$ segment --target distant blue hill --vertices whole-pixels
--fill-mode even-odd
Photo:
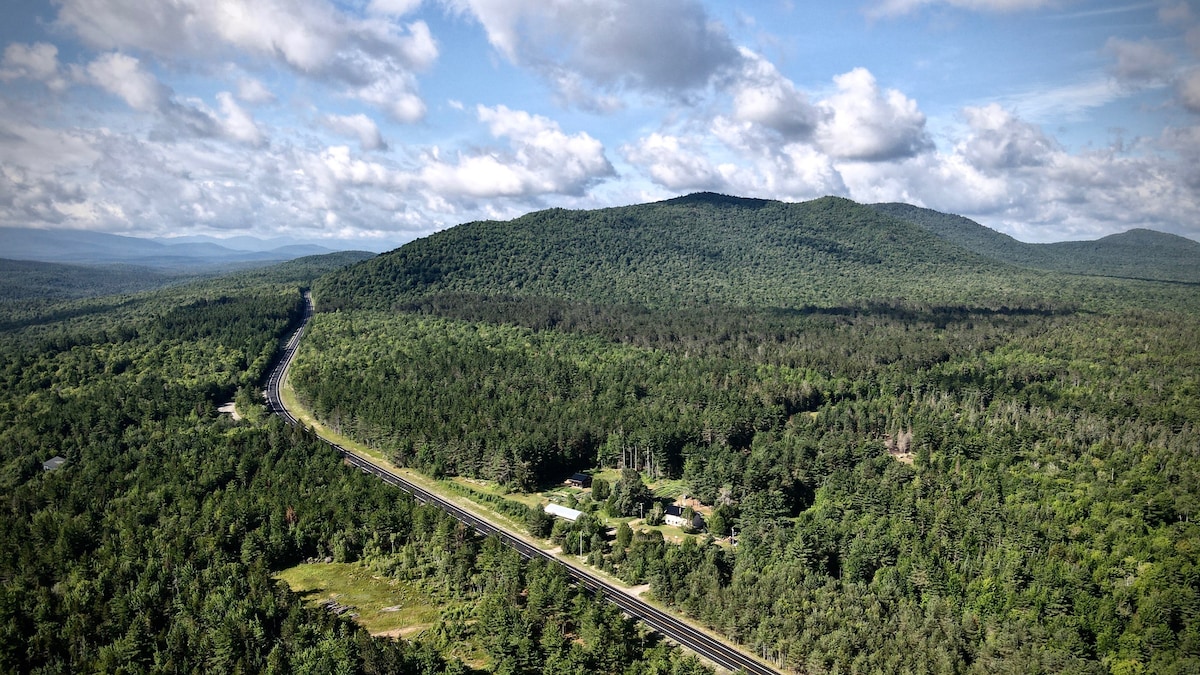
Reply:
[[[77,230],[50,230],[27,228],[0,228],[0,254],[7,259],[94,265],[117,263],[177,271],[184,270],[192,271],[251,267],[294,259],[299,257],[332,253],[332,249],[310,244],[296,245],[282,241],[266,242],[248,237],[237,237],[226,245],[202,238],[177,241],[148,239]]]

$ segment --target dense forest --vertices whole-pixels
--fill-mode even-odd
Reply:
[[[915,223],[942,239],[984,256],[1023,267],[1085,275],[1109,276],[1200,284],[1200,267],[1196,261],[1200,254],[1200,243],[1183,237],[1144,229],[1137,229],[1104,237],[1095,241],[1078,241],[1041,244],[1027,244],[962,217],[904,204],[887,203],[871,205],[875,210]]]
[[[424,472],[486,478],[520,491],[559,481],[576,470],[625,469],[612,494],[581,506],[593,513],[571,527],[531,519],[531,529],[589,553],[589,560],[788,668],[810,672],[1195,672],[1200,669],[1200,535],[1196,522],[1200,476],[1200,300],[1192,285],[1025,269],[967,252],[917,226],[838,199],[792,206],[703,196],[646,206],[591,212],[542,212],[511,222],[463,226],[325,277],[314,285],[319,310],[293,370],[298,395],[327,423]],[[708,537],[671,544],[656,533],[621,528],[614,539],[599,532],[598,517],[627,515],[636,484],[664,477],[685,481],[688,492],[715,508]],[[883,268],[896,273],[884,281],[858,282]],[[556,242],[590,236],[559,255]]]
[[[483,221],[456,226],[318,280],[313,287],[324,309],[395,309],[431,295],[472,294],[552,298],[595,304],[674,309],[681,307],[825,308],[855,305],[865,300],[997,308],[1008,305],[1088,303],[1090,309],[1131,303],[1157,304],[1163,291],[1161,284],[1128,284],[1124,280],[1075,275],[1006,258],[989,250],[978,253],[908,212],[902,217],[832,196],[800,204],[699,194],[650,204],[588,211],[549,210],[532,213],[509,222]],[[1200,256],[1200,243],[1169,261],[1165,270],[1157,249],[1144,257],[1120,256],[1137,260],[1122,277],[1196,281],[1195,274],[1174,275],[1179,268],[1194,269]],[[958,227],[987,229],[961,218]]]
[[[527,563],[494,540],[480,537],[435,508],[419,505],[392,487],[343,465],[339,456],[312,435],[266,415],[257,390],[285,334],[301,315],[301,290],[315,277],[361,256],[308,258],[272,268],[143,294],[35,304],[9,303],[0,340],[0,672],[42,673],[125,672],[465,673],[477,667],[496,672],[703,674],[708,669],[647,633],[609,604],[569,586],[560,567]],[[308,604],[273,575],[310,558],[360,564],[383,578],[413,581],[451,608],[432,629],[410,639],[373,638],[350,619]],[[465,642],[476,646],[480,662],[469,664],[448,655]],[[247,419],[236,422],[216,408],[232,399]],[[50,471],[42,464],[56,455],[67,460]]]
[[[0,259],[0,299],[6,303],[21,300],[74,297],[89,297],[147,290],[166,285],[177,280],[182,276],[146,267],[119,264],[89,266],[60,264],[23,260]]]

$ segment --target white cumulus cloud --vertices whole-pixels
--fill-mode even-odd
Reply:
[[[835,158],[869,161],[892,160],[915,155],[932,148],[932,142],[925,127],[926,119],[915,102],[896,89],[882,90],[871,73],[862,67],[835,77],[837,92],[819,103],[826,113],[816,132],[817,141],[822,150]]]
[[[493,107],[477,106],[478,120],[486,124],[494,137],[508,140],[510,147],[462,155],[453,163],[443,161],[438,153],[431,154],[419,177],[422,183],[444,196],[487,197],[536,197],[548,194],[579,195],[590,185],[615,173],[605,154],[603,144],[585,132],[566,134],[553,120],[502,106]]]
[[[323,126],[340,135],[357,138],[363,150],[372,150],[387,149],[387,145],[384,141],[377,125],[372,119],[362,113],[351,115],[326,115],[320,119]]]
[[[260,81],[252,77],[241,77],[237,83],[237,97],[242,101],[251,104],[260,104],[271,103],[276,100],[276,95]]]
[[[957,151],[974,167],[986,171],[993,171],[1020,167],[1044,165],[1053,154],[1059,151],[1058,145],[1046,136],[1040,128],[1020,120],[1014,115],[995,103],[984,107],[967,107],[962,111],[971,130],[971,135],[957,147]]]
[[[673,96],[705,87],[718,75],[736,66],[741,57],[723,26],[711,19],[702,5],[694,0],[592,0],[584,3],[576,0],[445,0],[448,4],[477,18],[484,27],[491,44],[509,60],[520,65],[532,67],[554,83],[573,83],[571,73],[607,89],[627,89]]]
[[[1169,80],[1176,58],[1159,46],[1147,40],[1133,41],[1112,37],[1106,42],[1105,51],[1113,57],[1115,61],[1111,68],[1111,72],[1122,84],[1134,86],[1149,85]]]
[[[711,190],[724,188],[724,181],[718,169],[697,144],[694,137],[684,137],[656,132],[640,139],[636,143],[623,146],[622,152],[628,161],[645,169],[656,183],[674,191]]]
[[[422,0],[370,0],[367,7],[367,12],[371,14],[389,16],[403,16],[413,11],[420,5]]]
[[[117,52],[101,55],[86,66],[86,71],[92,83],[120,97],[132,108],[142,111],[156,111],[164,105],[169,97],[169,91],[157,79],[154,75],[144,70],[138,58]]]
[[[349,96],[380,106],[399,120],[409,122],[419,119],[425,110],[417,91],[414,73],[430,66],[438,57],[438,47],[427,25],[419,20],[401,26],[385,17],[356,18],[339,11],[336,6],[315,0],[182,0],[162,3],[158,0],[62,0],[56,23],[74,32],[88,44],[99,49],[138,50],[169,58],[188,56],[219,56],[230,48],[255,57],[278,61],[300,76],[323,82]]]
[[[12,43],[5,48],[3,59],[0,63],[0,82],[9,82],[21,78],[43,82],[50,89],[60,91],[66,88],[68,81],[61,75],[57,56],[58,50],[56,45],[40,42],[32,44]]]
[[[218,121],[225,136],[237,141],[254,145],[264,143],[264,135],[251,115],[237,103],[234,96],[229,92],[219,92],[216,97],[223,117]]]
[[[1176,86],[1178,98],[1181,104],[1188,110],[1193,113],[1200,114],[1200,68],[1193,68],[1186,73],[1177,81]]]
[[[731,87],[733,96],[734,116],[738,119],[755,123],[776,131],[786,138],[805,138],[812,133],[820,117],[820,111],[810,104],[806,95],[797,88],[792,81],[783,76],[772,63],[747,49],[742,49],[743,69]]]

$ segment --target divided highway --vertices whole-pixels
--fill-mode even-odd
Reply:
[[[552,561],[563,566],[574,581],[595,592],[660,633],[724,668],[759,675],[773,675],[779,672],[755,658],[700,630],[676,617],[624,592],[615,586],[532,545],[521,537],[486,520],[327,439],[322,439],[345,457],[347,462],[410,494],[421,502],[437,506],[483,535],[494,534],[528,558]],[[286,343],[280,359],[268,378],[266,394],[269,408],[293,426],[301,423],[284,405],[281,398],[282,385],[313,310],[311,295],[305,294],[306,306],[303,321]]]

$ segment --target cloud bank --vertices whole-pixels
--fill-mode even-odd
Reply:
[[[746,9],[727,25],[720,7],[693,0],[371,0],[339,5],[319,0],[176,0],[61,0],[47,35],[3,46],[0,68],[0,225],[89,228],[136,234],[254,231],[263,235],[378,238],[397,243],[470,219],[513,216],[545,206],[598,207],[706,190],[789,201],[839,194],[862,202],[903,201],[970,216],[1027,240],[1094,237],[1135,226],[1200,235],[1200,21],[1187,3],[1164,3],[1148,12],[1169,36],[1125,33],[1096,40],[1086,56],[1100,65],[1069,82],[938,108],[887,76],[887,70],[853,64],[818,73],[755,25]],[[946,11],[1009,15],[1052,6],[1036,0],[886,0],[865,7],[872,28]],[[1063,122],[1117,105],[1137,106],[1170,122],[1079,144],[1063,138]],[[472,34],[483,59],[468,56]]]

